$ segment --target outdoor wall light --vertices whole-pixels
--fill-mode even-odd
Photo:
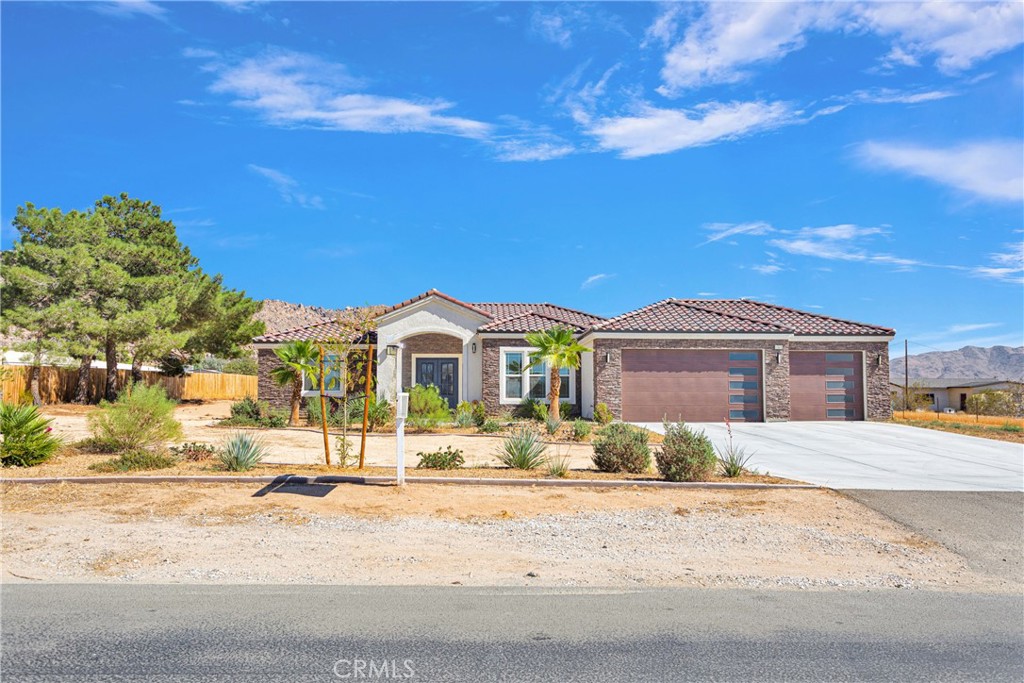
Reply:
[[[474,341],[471,345],[471,352],[475,354],[477,351],[477,345]]]
[[[782,354],[780,350],[777,354],[776,360],[777,364],[781,364],[781,362]]]
[[[881,368],[882,362],[882,357],[880,354],[876,356],[876,365]]]
[[[611,361],[611,354],[610,352],[606,352],[605,357],[605,361],[606,363],[610,363]]]
[[[386,348],[386,354],[390,357],[394,357],[398,355],[399,346],[394,344],[389,344]]]

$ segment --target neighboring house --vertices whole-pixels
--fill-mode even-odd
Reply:
[[[527,397],[546,402],[548,375],[544,367],[530,368],[525,333],[562,325],[573,329],[582,344],[594,350],[582,355],[580,371],[564,370],[561,397],[585,417],[592,417],[595,404],[606,403],[616,418],[631,421],[689,420],[696,421],[862,420],[890,418],[888,347],[894,330],[748,300],[688,300],[668,299],[610,319],[551,304],[463,302],[433,289],[385,310],[378,316],[376,333],[367,341],[375,346],[377,393],[388,399],[416,384],[435,384],[453,407],[460,401],[482,400],[490,413],[513,408]],[[283,408],[288,402],[289,389],[273,385],[268,373],[278,363],[273,348],[298,339],[325,341],[337,333],[337,324],[327,322],[258,337],[254,341],[259,355],[259,397]]]
[[[1021,391],[1024,383],[994,379],[918,378],[910,378],[909,385],[911,396],[916,392],[923,394],[929,402],[928,410],[937,412],[956,411],[967,411],[967,398],[975,393],[988,390],[997,391]],[[893,378],[891,385],[898,397],[897,406],[902,398],[904,383]]]

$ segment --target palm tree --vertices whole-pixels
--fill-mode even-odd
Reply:
[[[545,363],[550,373],[549,392],[549,415],[552,420],[560,420],[560,410],[559,399],[561,383],[560,370],[564,368],[576,369],[580,368],[580,353],[593,351],[579,344],[573,335],[572,330],[566,327],[557,326],[545,331],[529,333],[525,337],[528,344],[536,349],[529,354],[531,367]]]
[[[319,353],[314,344],[308,341],[294,341],[274,350],[282,364],[270,371],[270,377],[278,384],[282,386],[292,385],[291,414],[289,420],[289,426],[298,426],[303,382],[304,377],[316,378],[318,370]]]

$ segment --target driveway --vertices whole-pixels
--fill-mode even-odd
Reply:
[[[830,423],[818,422],[786,422],[782,423],[733,423],[734,442],[753,454],[749,465],[762,472],[838,489],[964,491],[1024,491],[1024,445],[887,423],[861,422]],[[728,439],[724,423],[693,423],[692,427],[704,430],[718,448]],[[640,423],[647,428],[662,434],[662,424]]]

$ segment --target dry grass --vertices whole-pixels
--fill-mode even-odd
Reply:
[[[934,421],[973,425],[1003,426],[1007,424],[1024,428],[1024,418],[1004,416],[989,416],[983,415],[977,416],[964,413],[957,413],[951,414],[947,413],[924,411],[893,411],[893,419],[908,421]]]
[[[919,419],[905,420],[894,417],[892,422],[909,426],[990,439],[1014,443],[1024,443],[1024,432],[1005,429],[1003,426],[994,426],[964,422],[941,421],[937,420],[924,421]]]

